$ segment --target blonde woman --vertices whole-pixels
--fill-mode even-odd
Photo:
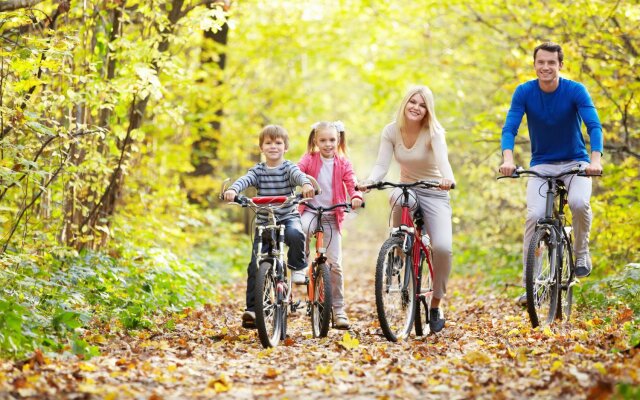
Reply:
[[[427,232],[431,236],[434,268],[434,294],[431,302],[430,321],[430,330],[437,333],[443,329],[445,320],[439,308],[441,300],[446,295],[446,287],[452,264],[452,215],[448,190],[456,183],[449,161],[444,129],[438,121],[435,112],[434,98],[430,89],[425,86],[415,86],[408,91],[399,107],[395,121],[383,128],[377,160],[367,180],[373,182],[382,180],[388,172],[393,156],[400,167],[400,181],[405,184],[421,180],[437,180],[441,182],[439,189],[415,189],[411,198],[413,210],[417,201],[423,214]],[[391,192],[390,203],[393,208],[393,223],[396,227],[400,221],[400,208],[398,198],[401,193],[400,188]]]

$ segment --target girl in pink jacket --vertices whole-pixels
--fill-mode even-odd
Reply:
[[[351,162],[346,157],[346,146],[344,125],[340,121],[332,122],[321,121],[313,125],[309,136],[307,152],[297,164],[301,171],[315,178],[322,190],[321,194],[315,196],[310,202],[313,206],[328,207],[334,204],[346,202],[348,196],[354,210],[362,205],[362,194],[356,190],[356,179]],[[344,284],[342,268],[341,233],[341,228],[344,217],[344,210],[337,209],[331,214],[326,214],[324,219],[326,253],[331,271],[332,301],[334,327],[341,329],[349,329],[349,323],[344,304]],[[305,209],[303,204],[300,208],[302,226],[307,238],[307,253],[309,250],[309,242],[316,224],[315,214]]]

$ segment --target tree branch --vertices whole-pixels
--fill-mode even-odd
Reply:
[[[47,189],[47,188],[57,177],[64,167],[68,158],[69,154],[68,152],[65,160],[62,161],[60,165],[54,173],[49,180],[42,188],[39,193],[32,198],[31,202],[23,207],[18,216],[12,229],[9,233],[5,242],[2,248],[1,253],[5,253],[13,235],[18,228],[21,220],[27,210],[31,208],[35,203]]]
[[[634,151],[629,148],[626,144],[624,145],[608,145],[604,144],[603,148],[609,150],[612,152],[626,154],[631,156],[639,160],[640,160],[640,153]]]
[[[10,0],[6,1],[0,1],[0,12],[12,11],[24,8],[28,8],[40,3],[45,0]]]
[[[0,202],[4,197],[8,190],[15,186],[21,181],[25,179],[32,167],[30,165],[25,173],[24,171],[22,176],[4,188],[4,189],[0,195]],[[35,163],[48,145],[56,139],[63,137],[58,135],[59,136],[53,136],[49,138],[43,143],[33,159],[32,162]],[[83,131],[72,134],[71,136],[73,139],[100,131],[101,130],[93,130],[91,131]]]

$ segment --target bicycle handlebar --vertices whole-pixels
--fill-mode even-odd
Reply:
[[[365,185],[360,186],[366,190],[371,189],[375,189],[382,190],[388,188],[409,188],[413,187],[430,188],[440,188],[440,181],[421,181],[423,180],[410,183],[397,183],[385,181],[380,181]],[[452,190],[457,186],[453,182],[450,188]]]
[[[349,203],[341,203],[335,204],[329,207],[317,207],[311,204],[308,203],[304,206],[313,210],[317,210],[322,209],[323,212],[326,212],[331,211],[337,208],[344,208],[345,212],[349,212],[352,208],[351,204]],[[362,208],[366,207],[364,201],[360,207]]]
[[[273,208],[281,208],[293,204],[297,204],[306,199],[302,198],[302,194],[296,194],[288,196],[268,196],[252,197],[250,198],[243,195],[238,194],[234,198],[233,202],[243,207],[252,206],[258,208],[264,208],[265,205],[280,205]]]
[[[568,170],[555,175],[545,175],[532,170],[526,170],[522,167],[518,166],[514,171],[511,176],[501,176],[496,179],[512,178],[515,179],[519,178],[523,175],[533,175],[538,177],[542,179],[557,179],[563,177],[567,175],[574,175],[587,177],[594,176],[602,176],[602,174],[587,174],[584,169],[578,167],[574,167]]]

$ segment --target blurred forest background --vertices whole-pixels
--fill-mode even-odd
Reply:
[[[640,8],[638,1],[466,0],[401,2],[388,0],[280,0],[276,1],[154,0],[92,0],[74,1],[0,0],[0,355],[20,358],[37,347],[89,356],[98,352],[80,333],[92,323],[112,321],[112,329],[139,329],[153,326],[153,314],[218,301],[217,284],[243,279],[249,245],[241,212],[216,200],[224,177],[237,177],[258,160],[257,132],[267,123],[282,124],[292,135],[288,158],[296,162],[304,151],[310,125],[319,120],[343,120],[347,127],[351,158],[362,180],[372,167],[382,127],[391,120],[408,86],[423,83],[434,91],[438,117],[447,130],[450,158],[460,188],[453,192],[455,277],[481,273],[488,288],[501,292],[505,283],[518,285],[526,181],[496,181],[501,129],[515,86],[534,77],[532,49],[548,39],[562,44],[566,55],[562,76],[585,83],[598,109],[605,135],[604,176],[594,181],[592,251],[596,272],[578,291],[578,306],[590,312],[623,306],[632,308],[635,317],[625,324],[631,346],[640,342],[640,255],[640,108]],[[524,122],[516,146],[517,163],[528,166],[529,142]],[[372,196],[372,208],[387,207],[384,198]],[[385,218],[367,218],[375,221],[384,236]]]

